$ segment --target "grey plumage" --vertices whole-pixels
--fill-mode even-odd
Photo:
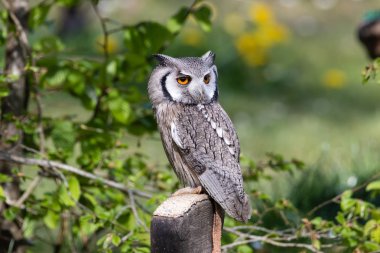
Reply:
[[[239,162],[240,147],[236,132],[230,119],[218,102],[217,71],[214,61],[215,56],[211,51],[200,57],[173,58],[163,55],[157,55],[160,64],[152,72],[148,86],[148,91],[153,107],[166,154],[178,177],[185,186],[195,187],[200,185],[231,217],[241,221],[247,221],[250,216],[250,207],[247,195],[244,193],[242,177]]]

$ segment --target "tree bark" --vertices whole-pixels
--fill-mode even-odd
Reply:
[[[5,150],[10,153],[16,155],[21,154],[21,145],[23,138],[23,132],[15,125],[15,120],[20,120],[25,114],[27,107],[29,95],[29,89],[25,73],[25,69],[27,58],[25,46],[24,42],[20,38],[20,28],[26,31],[27,14],[29,6],[28,0],[6,0],[2,2],[8,9],[9,23],[8,28],[9,34],[7,38],[5,49],[5,64],[4,73],[18,78],[14,81],[8,83],[9,95],[1,99],[0,132],[0,150]],[[18,169],[15,164],[5,161],[0,161],[0,174],[8,175],[11,181],[2,185],[7,200],[16,201],[20,195],[19,180],[17,174]],[[11,235],[9,241],[18,241],[22,239],[22,231],[16,223],[6,221],[0,218],[1,232],[0,236],[8,233]],[[20,253],[25,251],[22,246],[11,251]],[[3,212],[6,207],[5,203],[0,203],[0,212]],[[19,20],[19,24],[15,25],[15,19]],[[6,248],[3,250],[8,250],[9,243]],[[13,13],[13,19],[10,13]],[[1,242],[5,244],[8,242]]]

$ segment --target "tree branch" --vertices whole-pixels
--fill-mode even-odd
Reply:
[[[6,0],[2,0],[2,3],[5,8],[8,12],[12,21],[14,24],[19,35],[18,37],[22,45],[22,47],[24,50],[24,57],[29,56],[31,55],[30,51],[28,38],[24,28],[21,22],[16,15],[11,9],[11,7]]]
[[[302,243],[298,243],[284,242],[278,241],[281,239],[283,240],[283,238],[268,238],[267,236],[260,236],[248,234],[241,232],[234,228],[229,228],[225,227],[224,230],[228,232],[232,233],[236,235],[241,239],[245,239],[247,240],[236,241],[232,243],[222,246],[222,250],[226,252],[229,249],[233,248],[237,246],[254,242],[258,241],[269,244],[275,246],[285,248],[301,248],[306,249],[312,252],[318,253],[322,253],[322,252],[311,245]],[[324,245],[324,247],[328,247],[331,245]]]
[[[136,208],[135,200],[134,198],[134,194],[132,190],[128,190],[128,193],[130,201],[132,211],[137,222],[139,224],[143,227],[146,232],[149,232],[149,230],[145,223],[140,219],[138,212]]]
[[[32,182],[31,182],[29,186],[20,198],[15,202],[14,206],[21,208],[23,205],[23,204],[27,199],[33,192],[36,187],[37,187],[40,182],[42,178],[40,176],[36,176]]]
[[[62,170],[68,172],[90,179],[97,181],[106,185],[112,188],[117,189],[128,194],[130,190],[134,195],[145,198],[152,198],[151,194],[141,191],[132,189],[128,189],[124,184],[109,180],[91,173],[87,172],[75,167],[55,161],[48,160],[44,159],[36,159],[23,157],[9,154],[4,152],[0,152],[0,160],[21,164],[28,165],[34,165],[41,166],[45,168],[54,168]]]

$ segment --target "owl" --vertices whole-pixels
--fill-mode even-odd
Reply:
[[[250,208],[248,197],[244,191],[242,175],[239,163],[240,146],[236,132],[229,117],[218,102],[218,72],[214,63],[215,54],[210,51],[200,57],[193,57],[175,58],[160,54],[154,56],[159,63],[150,76],[148,87],[149,97],[153,107],[164,149],[170,163],[181,182],[188,187],[195,188],[199,187],[224,209],[227,214],[237,220],[246,222],[250,216]]]

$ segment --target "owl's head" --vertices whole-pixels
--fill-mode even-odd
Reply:
[[[214,64],[215,54],[209,51],[200,57],[193,57],[175,58],[165,55],[159,54],[155,56],[159,63],[152,73],[148,85],[148,91],[151,102],[155,106],[163,102],[172,101],[187,104],[207,104],[217,100],[218,96],[217,79],[217,69]]]

